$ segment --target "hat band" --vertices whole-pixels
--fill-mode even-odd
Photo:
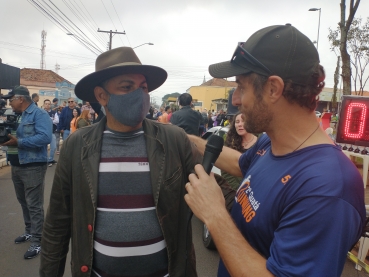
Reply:
[[[97,70],[96,71],[102,70],[104,69],[116,67],[123,66],[138,65],[142,65],[141,63],[131,62],[124,62],[126,63],[121,63],[112,65],[108,67]]]

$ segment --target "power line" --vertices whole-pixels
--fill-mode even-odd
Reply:
[[[63,52],[52,50],[48,50],[48,53],[55,53],[63,55],[63,56],[60,56],[54,55],[54,57],[61,57],[69,59],[69,58],[64,56],[69,56],[74,58],[73,59],[77,58],[78,59],[96,59],[92,57],[85,57],[80,55],[67,53],[68,52]],[[1,41],[0,40],[0,44],[3,44],[11,46],[29,49],[34,49],[38,51],[41,50],[37,47],[27,46],[25,45],[17,44]],[[0,47],[1,48],[8,49],[16,51],[24,52],[33,54],[33,52],[23,51],[11,48]],[[47,56],[53,56],[51,55],[47,54],[49,55]]]
[[[37,9],[47,18],[52,22],[65,33],[70,33],[70,32],[66,26],[50,12],[48,11],[46,7],[42,6],[43,5],[35,0],[26,0]],[[96,55],[98,55],[99,51],[98,53],[94,52],[97,50],[92,49],[89,45],[83,42],[81,42],[81,44]],[[49,5],[47,5],[56,15],[60,17]],[[62,17],[61,19],[64,21],[65,21]],[[73,39],[77,40],[76,38]],[[67,22],[66,23],[69,25]],[[101,49],[100,52],[101,54]]]
[[[92,31],[92,33],[90,29],[89,31],[89,26],[88,27],[86,23],[85,25],[84,19],[82,17],[84,16],[80,16],[80,14],[78,10],[70,0],[70,4],[74,7],[72,8],[68,5],[66,1],[63,0],[64,3],[70,10],[81,23],[86,27],[87,31],[88,31],[104,46],[105,46],[105,44],[104,40],[100,41],[99,41],[99,37],[96,36],[96,33],[93,28]],[[89,39],[88,36],[77,27],[83,34],[85,37]]]
[[[80,31],[79,35],[90,41],[91,42],[86,41],[83,39],[79,38],[79,39],[88,44],[99,52],[102,53],[101,49],[81,30],[74,22],[59,9],[51,0],[49,0],[63,15],[69,21]],[[71,8],[70,8],[66,2],[66,1],[63,0],[64,4],[75,14]],[[78,31],[77,32],[78,34]],[[95,45],[92,45],[93,44]]]
[[[93,21],[95,25],[95,29],[94,30],[98,28],[98,25],[97,24],[91,15],[88,11],[87,9],[81,0],[79,0],[82,5],[90,17],[92,21]],[[101,33],[100,37],[103,38],[103,36]],[[103,41],[106,41],[107,42],[104,38]]]
[[[111,21],[116,31],[117,31],[117,29],[108,11],[103,1],[104,0],[101,0],[102,3]],[[124,45],[123,41],[120,36],[120,39],[123,45]],[[110,50],[112,45],[111,44],[111,37],[110,40]],[[124,33],[125,35],[125,32]]]
[[[125,30],[125,28],[124,28],[119,16],[112,1],[113,0],[110,0],[113,7],[115,11],[119,21],[121,25],[123,30]],[[130,42],[128,38],[128,35],[126,34],[127,39],[130,46],[131,46]]]
[[[78,12],[78,10],[83,14],[86,21],[89,25],[91,30],[90,33],[94,35],[95,38],[99,39],[100,42],[102,42],[102,46],[103,44],[105,49],[107,42],[106,38],[105,38],[101,35],[95,32],[95,31],[98,27],[97,25],[91,16],[89,18],[83,10],[83,8],[85,9],[89,16],[89,14],[87,10],[81,1],[81,0],[80,1],[83,7],[82,9],[79,4],[78,4],[76,0],[75,1],[76,6],[78,6],[78,9],[75,10]],[[94,27],[90,19],[91,17],[92,21],[96,24],[95,25]],[[73,0],[69,0],[71,1]]]

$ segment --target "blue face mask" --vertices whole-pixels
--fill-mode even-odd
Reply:
[[[140,124],[146,116],[149,110],[150,106],[150,95],[141,88],[139,88],[127,94],[120,95],[110,94],[105,88],[104,90],[110,95],[109,100],[107,105],[107,109],[114,118],[122,124],[127,126],[134,127]]]

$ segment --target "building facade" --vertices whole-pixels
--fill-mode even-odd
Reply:
[[[237,83],[233,81],[229,81],[225,79],[214,78],[205,82],[199,86],[191,86],[186,92],[192,95],[194,107],[197,110],[201,111],[206,108],[208,111],[211,110],[218,111],[222,109],[225,110],[227,109],[228,100],[228,96],[229,90],[237,87]]]

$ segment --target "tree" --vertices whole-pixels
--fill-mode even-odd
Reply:
[[[177,98],[181,95],[180,93],[176,92],[174,93],[167,94],[162,97],[162,106],[167,106],[168,104],[168,98],[172,97]]]
[[[332,110],[337,111],[337,91],[339,80],[339,72],[340,60],[340,56],[338,56],[336,69],[335,71],[334,80],[334,84],[332,100]]]
[[[366,69],[369,63],[369,19],[368,17],[366,23],[362,25],[362,19],[358,18],[353,20],[349,31],[347,37],[347,47],[350,53],[350,61],[352,68],[351,77],[354,84],[354,89],[356,94],[363,95],[363,91],[369,77],[369,74],[365,76],[366,72]],[[331,48],[334,52],[340,45],[340,41],[338,38],[339,28],[335,31],[329,30],[330,33],[328,37],[331,43]]]
[[[348,36],[350,29],[352,23],[356,12],[360,3],[360,0],[350,0],[349,9],[349,15],[346,21],[346,0],[341,0],[340,6],[341,12],[340,23],[339,21],[338,26],[339,31],[333,31],[330,29],[330,33],[328,37],[331,43],[331,49],[339,48],[342,60],[342,69],[343,91],[344,95],[351,95],[351,61],[350,56],[348,52],[347,46]],[[338,34],[340,38],[338,40]]]

